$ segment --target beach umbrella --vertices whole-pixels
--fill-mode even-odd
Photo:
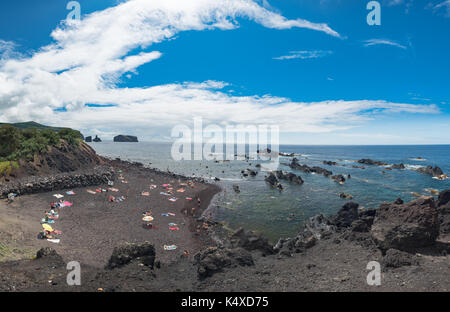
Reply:
[[[42,227],[46,230],[50,232],[53,232],[53,229],[50,225],[46,224],[42,224]]]
[[[150,222],[154,220],[154,218],[150,216],[146,216],[142,218],[143,221]]]

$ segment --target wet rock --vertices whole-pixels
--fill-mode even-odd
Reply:
[[[237,247],[241,247],[247,250],[259,250],[266,254],[273,254],[273,247],[268,241],[268,239],[260,235],[256,235],[253,231],[246,231],[242,228],[237,229],[231,236],[230,240],[232,247],[236,248]]]
[[[313,236],[317,239],[321,239],[327,237],[336,232],[336,227],[331,223],[329,219],[322,214],[319,214],[310,218],[309,218],[305,225],[303,232],[304,236]]]
[[[416,169],[416,171],[421,173],[429,175],[433,177],[439,177],[445,174],[443,172],[438,166],[433,167],[431,166],[426,166],[428,167],[423,167]]]
[[[155,259],[155,250],[152,244],[147,242],[140,244],[132,244],[128,243],[115,248],[106,266],[107,269],[111,269],[125,265],[136,259],[140,259],[144,265],[148,266],[153,268]]]
[[[339,163],[332,161],[323,161],[322,163],[326,165],[333,166],[339,165],[337,164]]]
[[[433,197],[422,197],[411,202],[400,205],[389,203],[382,204],[377,211],[375,219],[371,229],[372,236],[377,244],[383,251],[392,248],[407,251],[413,250],[416,248],[433,245],[438,237],[440,224],[437,211]]]
[[[383,162],[377,161],[370,159],[360,159],[362,160],[358,160],[358,163],[369,165],[386,166],[387,164]]]
[[[240,189],[238,185],[236,184],[235,184],[231,187],[233,187],[233,189],[236,193],[240,193]]]
[[[349,194],[342,193],[338,196],[340,196],[340,198],[345,199],[353,199],[353,196]]]
[[[406,169],[406,166],[402,163],[400,164],[394,164],[390,167],[394,169],[398,169],[402,170]]]
[[[197,271],[199,279],[202,279],[213,276],[216,273],[221,271],[225,268],[231,268],[239,266],[250,266],[254,265],[254,262],[252,256],[249,252],[242,248],[224,248],[210,247],[196,254],[194,258],[198,267]]]
[[[265,177],[265,181],[271,186],[275,188],[278,188],[279,190],[283,189],[283,188],[281,184],[278,180],[276,176],[273,172],[270,172],[268,176]]]
[[[395,249],[390,249],[386,251],[386,255],[383,257],[382,262],[383,267],[388,268],[398,268],[404,266],[419,265],[419,261],[417,257],[411,254]]]
[[[338,174],[340,175],[331,176],[331,179],[334,181],[342,184],[343,183],[347,180],[345,178],[342,174]]]
[[[394,204],[398,205],[402,205],[404,202],[401,198],[397,198],[394,202]]]
[[[323,175],[327,177],[331,176],[332,174],[332,172],[318,166],[310,167],[306,165],[299,164],[297,158],[293,158],[289,166],[293,169],[302,171],[306,173],[314,173]]]
[[[338,213],[330,217],[329,219],[331,223],[338,227],[347,227],[351,226],[352,222],[358,219],[359,215],[358,213],[358,209],[359,205],[357,203],[353,202],[347,202],[338,212]]]
[[[299,176],[291,172],[286,173],[280,170],[278,171],[276,171],[275,174],[278,179],[282,179],[294,184],[302,184],[304,183],[303,179]]]

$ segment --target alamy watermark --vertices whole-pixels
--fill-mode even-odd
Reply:
[[[371,10],[367,16],[367,24],[370,26],[378,25],[377,26],[381,25],[381,6],[379,2],[377,1],[371,1],[366,5],[367,10]]]
[[[77,261],[72,261],[67,264],[66,269],[70,272],[67,274],[66,281],[69,286],[80,286],[81,284],[81,267],[79,262]]]
[[[375,261],[371,261],[367,264],[366,269],[370,271],[367,276],[366,280],[368,285],[371,286],[380,286],[381,284],[381,266],[379,262]]]
[[[210,161],[214,160],[219,161],[244,160],[259,160],[263,161],[261,169],[266,170],[277,170],[279,163],[279,126],[262,124],[258,125],[234,125],[220,126],[216,124],[210,124],[204,127],[202,118],[194,118],[192,127],[183,124],[175,126],[172,130],[171,135],[175,140],[172,146],[171,153],[172,158],[177,161],[184,160],[206,160]]]
[[[80,20],[81,18],[81,6],[79,2],[77,1],[71,1],[67,3],[66,9],[71,11],[67,15],[66,19],[69,20]]]

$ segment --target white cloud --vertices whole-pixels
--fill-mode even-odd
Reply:
[[[450,17],[450,0],[446,0],[444,1],[439,3],[435,5],[434,5],[433,9],[436,11],[441,11],[439,10],[444,9],[446,11],[445,14],[446,17]]]
[[[386,39],[371,39],[363,41],[365,42],[364,46],[369,47],[369,46],[382,45],[387,45],[392,46],[403,49],[407,49],[407,47],[396,42],[392,40]]]
[[[283,60],[296,59],[298,58],[303,59],[320,58],[329,55],[333,53],[332,51],[327,51],[318,50],[314,51],[290,51],[288,55],[281,56],[272,58],[278,60]]]
[[[414,113],[438,113],[438,108],[433,105],[417,105],[366,100],[356,101],[326,101],[309,103],[294,102],[289,99],[272,96],[234,96],[224,89],[229,84],[218,81],[191,82],[136,88],[117,87],[120,79],[136,71],[139,66],[163,57],[159,51],[148,51],[148,47],[156,43],[174,38],[182,31],[215,29],[228,30],[238,27],[236,18],[245,17],[268,28],[285,29],[296,27],[312,29],[337,37],[338,33],[325,24],[316,24],[302,19],[290,20],[249,0],[167,0],[161,1],[131,0],[111,8],[87,16],[81,21],[70,21],[52,32],[54,43],[44,47],[30,56],[3,57],[0,63],[0,120],[9,122],[31,120],[52,125],[67,126],[89,131],[96,129],[110,135],[119,129],[149,138],[154,132],[165,135],[172,126],[182,123],[190,123],[194,117],[202,116],[206,123],[226,124],[231,123],[280,125],[282,131],[303,132],[327,132],[351,128],[373,118],[378,114],[403,112]],[[86,107],[85,104],[114,105],[110,107]],[[67,111],[61,112],[54,111],[63,106]],[[136,50],[141,53],[129,55]]]

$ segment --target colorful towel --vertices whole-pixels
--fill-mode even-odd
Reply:
[[[52,195],[58,199],[65,197],[64,196],[60,194],[53,194],[55,195]]]
[[[175,245],[164,245],[164,250],[176,250],[177,248],[177,246]]]
[[[170,200],[168,201],[175,202],[177,201],[177,198],[172,198],[174,197],[168,199]]]
[[[75,192],[71,191],[66,192],[67,195],[75,195]]]

